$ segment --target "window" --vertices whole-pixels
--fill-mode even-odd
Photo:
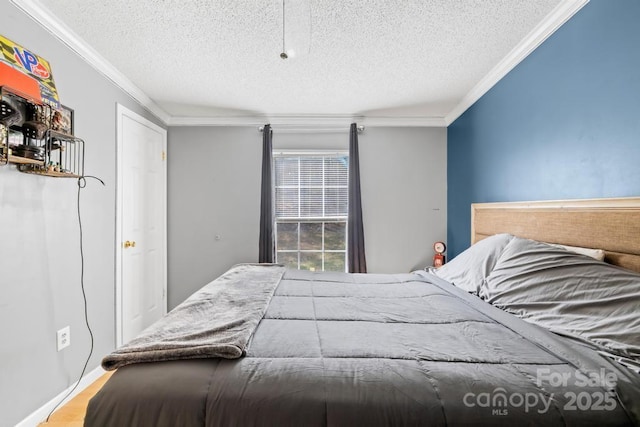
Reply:
[[[275,208],[276,262],[283,264],[290,268],[317,271],[346,271],[347,241],[346,235],[348,208],[348,153],[285,153],[274,154],[275,178]]]

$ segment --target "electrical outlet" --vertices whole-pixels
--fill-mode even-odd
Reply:
[[[60,351],[70,345],[70,326],[67,326],[57,331],[57,351]]]

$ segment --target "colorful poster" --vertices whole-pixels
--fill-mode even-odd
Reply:
[[[5,63],[33,78],[39,83],[42,100],[56,109],[60,108],[59,98],[52,74],[50,65],[46,60],[30,51],[18,44],[0,35],[0,45],[2,53],[0,56],[0,61]]]

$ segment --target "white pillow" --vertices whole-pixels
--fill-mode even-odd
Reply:
[[[549,245],[560,248],[579,254],[588,256],[599,261],[604,261],[605,255],[604,250],[598,249],[587,248],[564,245],[550,243],[546,243]]]
[[[484,280],[493,269],[500,255],[513,236],[509,234],[497,234],[479,241],[447,263],[433,272],[438,276],[452,283],[456,286],[466,291],[477,295]]]

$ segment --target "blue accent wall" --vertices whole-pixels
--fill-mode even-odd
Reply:
[[[638,196],[640,189],[640,0],[592,0],[454,122],[448,128],[448,253],[452,258],[470,245],[470,203],[484,202]]]

